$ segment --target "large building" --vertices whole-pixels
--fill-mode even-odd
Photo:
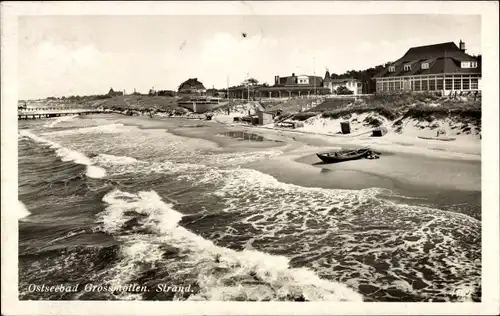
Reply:
[[[310,96],[331,93],[328,88],[323,87],[323,80],[320,76],[300,75],[293,74],[285,77],[275,76],[275,81],[273,86],[261,85],[249,85],[251,86],[242,85],[229,88],[229,94],[231,98],[240,98],[244,99],[251,98],[286,98],[293,97]]]
[[[336,79],[332,78],[328,70],[327,70],[324,77],[323,82],[323,87],[328,88],[331,94],[336,94],[339,89],[343,87],[349,90],[354,95],[361,94],[361,85],[360,81],[352,78]]]
[[[455,92],[471,92],[478,91],[480,87],[479,83],[481,78],[481,67],[480,60],[465,53],[465,43],[460,40],[459,47],[452,42],[410,48],[403,57],[394,62],[387,65],[384,70],[375,76],[377,92],[408,91],[421,91],[440,92],[444,94],[449,94]]]
[[[321,94],[329,94],[329,89],[323,87],[323,80],[320,76],[300,75],[293,74],[285,77],[275,76],[274,85],[270,87],[263,87],[259,89],[259,91],[263,97],[284,97],[307,96]]]

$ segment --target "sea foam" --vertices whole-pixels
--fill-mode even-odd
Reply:
[[[17,205],[17,207],[16,214],[19,220],[20,220],[27,217],[31,214],[26,207],[22,202],[18,200]]]
[[[109,205],[100,216],[104,231],[118,236],[123,225],[130,219],[132,211],[141,215],[142,227],[150,229],[154,234],[134,235],[133,239],[126,235],[120,236],[125,240],[122,252],[124,259],[114,268],[115,276],[112,281],[115,285],[124,284],[134,276],[139,262],[148,262],[161,260],[161,252],[158,245],[163,242],[181,249],[182,252],[187,254],[187,258],[180,259],[179,267],[184,269],[188,267],[196,272],[196,281],[202,290],[189,298],[191,300],[234,300],[243,298],[247,300],[288,300],[299,297],[312,301],[326,300],[331,301],[362,301],[362,296],[343,284],[319,278],[313,271],[306,268],[291,268],[288,258],[252,250],[237,251],[215,245],[214,243],[178,225],[183,215],[174,210],[171,205],[164,202],[155,191],[130,193],[114,190],[106,195],[102,200]],[[260,285],[255,286],[255,278],[260,279]]]
[[[49,127],[49,128],[53,127],[59,123],[62,122],[66,121],[70,121],[79,116],[77,115],[72,115],[70,116],[64,116],[55,118],[55,119],[48,122],[43,126],[45,127]]]
[[[21,130],[19,132],[21,136],[29,137],[31,139],[39,143],[49,146],[56,151],[57,156],[61,158],[62,161],[72,161],[78,164],[87,165],[87,170],[86,175],[91,178],[101,178],[105,176],[106,172],[102,167],[94,166],[90,158],[79,152],[64,147],[57,143],[47,139],[41,137],[34,134],[27,130]]]
[[[123,132],[124,124],[118,123],[108,124],[96,126],[92,126],[63,130],[46,132],[42,135],[53,135],[62,136],[82,134],[90,133],[105,134],[111,134]],[[128,127],[130,130],[136,127]],[[52,127],[54,126],[49,126]]]

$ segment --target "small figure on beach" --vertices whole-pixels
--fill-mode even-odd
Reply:
[[[446,131],[445,130],[441,128],[442,129],[438,129],[437,132],[436,138],[437,137],[439,137],[441,135],[446,135]]]

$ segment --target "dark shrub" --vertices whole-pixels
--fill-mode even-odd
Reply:
[[[318,115],[318,113],[312,112],[302,112],[295,114],[292,118],[293,120],[304,121],[308,119],[317,115]]]
[[[364,121],[365,122],[369,125],[374,127],[378,127],[382,125],[383,122],[376,118],[369,116],[365,118]]]

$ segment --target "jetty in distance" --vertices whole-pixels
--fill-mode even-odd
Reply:
[[[26,108],[18,109],[18,120],[38,119],[45,118],[57,117],[69,115],[77,115],[94,114],[108,112],[108,110],[96,109],[73,109],[59,108],[55,107],[53,108]]]

